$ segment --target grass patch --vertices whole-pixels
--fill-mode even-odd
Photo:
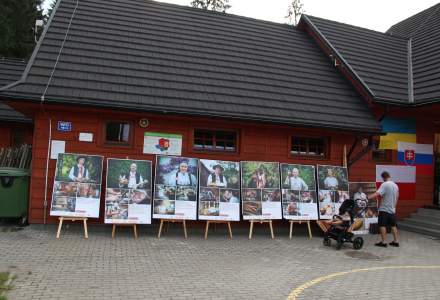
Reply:
[[[6,291],[7,291],[13,288],[12,287],[9,280],[14,278],[11,278],[9,272],[0,272],[0,300],[7,300],[6,296],[4,295]]]

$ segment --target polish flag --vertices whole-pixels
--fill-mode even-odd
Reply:
[[[416,182],[416,167],[412,166],[407,166],[385,165],[376,165],[376,185],[378,189],[383,181],[381,176],[382,172],[387,171],[390,175],[392,180],[398,185],[399,189],[399,200],[415,200]]]

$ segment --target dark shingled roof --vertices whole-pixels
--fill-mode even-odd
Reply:
[[[23,98],[40,101],[47,86],[44,101],[91,105],[114,108],[224,117],[319,127],[342,128],[352,130],[376,132],[380,127],[366,104],[353,88],[331,64],[321,50],[307,34],[291,26],[209,11],[151,1],[95,0],[81,0],[75,11],[76,0],[62,0],[34,55],[25,81],[1,93],[9,98]],[[62,51],[59,51],[71,19],[72,21]],[[53,69],[53,78],[49,81]],[[60,52],[59,61],[55,62]]]
[[[350,25],[311,16],[304,16],[302,20],[307,24],[333,48],[344,62],[352,69],[354,74],[364,85],[376,101],[399,104],[416,105],[433,102],[440,100],[440,3],[393,26],[385,33],[375,31]]]
[[[406,103],[408,102],[408,78],[407,55],[407,43],[406,39],[398,37],[392,37],[383,33],[363,28],[337,22],[306,15],[304,19],[309,20],[322,35],[350,66],[354,71],[367,86],[375,99],[383,99]]]
[[[393,35],[399,35],[411,39],[412,47],[413,78],[414,82],[414,97],[416,102],[436,101],[440,101],[440,3],[432,7],[391,27],[386,33]]]
[[[20,79],[26,66],[26,62],[24,60],[4,58],[0,57],[0,87],[10,84]],[[31,120],[19,112],[13,109],[4,103],[0,102],[0,121],[23,122],[31,122]]]

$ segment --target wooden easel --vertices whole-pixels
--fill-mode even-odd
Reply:
[[[205,233],[204,238],[207,239],[208,235],[209,227],[210,223],[216,224],[221,223],[227,224],[229,236],[230,239],[232,239],[232,233],[230,221],[211,220],[210,220],[207,220],[205,231]]]
[[[274,235],[273,231],[272,220],[249,220],[250,222],[250,228],[249,235],[249,239],[252,239],[253,231],[253,229],[254,223],[258,223],[262,224],[263,223],[268,223],[270,228],[271,236],[272,239],[274,239]]]
[[[159,225],[159,230],[157,238],[160,238],[161,236],[163,226],[164,222],[175,223],[182,223],[184,232],[184,236],[186,240],[187,238],[187,236],[186,223],[184,219],[183,220],[179,219],[161,219],[160,226]]]
[[[309,236],[309,239],[312,239],[312,234],[310,224],[310,220],[289,220],[290,226],[290,230],[289,237],[291,240],[293,233],[293,225],[294,223],[298,224],[307,223]]]
[[[59,217],[59,223],[56,238],[59,239],[60,237],[63,221],[70,221],[74,222],[77,221],[81,221],[83,222],[84,230],[84,236],[87,240],[88,239],[88,235],[87,222],[88,218],[84,217]]]
[[[116,228],[118,226],[133,226],[133,230],[135,238],[136,239],[138,238],[137,229],[137,225],[135,224],[126,224],[120,223],[118,224],[113,224],[112,229],[112,236],[113,240],[115,238]]]

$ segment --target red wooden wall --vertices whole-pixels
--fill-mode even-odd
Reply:
[[[32,126],[31,124],[27,124],[8,122],[0,122],[0,148],[12,146],[13,135],[14,131],[19,130],[23,130],[24,132],[24,142],[28,144],[32,144],[33,134]]]
[[[49,118],[52,118],[52,140],[66,140],[66,152],[102,155],[106,158],[110,157],[155,160],[155,155],[142,155],[144,131],[148,131],[183,134],[183,148],[182,155],[191,157],[220,159],[237,161],[246,160],[253,160],[272,161],[311,164],[330,164],[341,165],[344,143],[348,150],[355,139],[355,134],[329,130],[301,128],[217,119],[147,114],[88,109],[72,109],[67,111],[55,107],[43,113],[37,113],[35,117],[34,151],[33,156],[30,201],[30,223],[42,223],[44,212],[43,206],[44,198],[47,150],[49,134]],[[192,150],[192,136],[194,128],[203,129],[222,129],[237,130],[239,134],[239,153],[203,153]],[[330,158],[323,160],[298,160],[289,156],[290,138],[294,135],[321,136],[330,138]],[[134,127],[134,147],[125,147],[107,146],[103,144],[103,123],[109,120],[122,120],[133,121]],[[350,181],[373,181],[375,177],[375,168],[369,153],[353,166],[350,173]],[[50,160],[48,176],[47,217],[49,213],[52,187],[56,161]],[[72,132],[60,132],[55,129],[58,121],[72,121]],[[78,137],[80,132],[94,133],[94,142],[79,142]],[[146,128],[139,127],[138,123],[140,118],[148,118],[150,125]],[[49,217],[48,222],[54,222],[55,218]],[[106,172],[104,163],[104,177]]]

